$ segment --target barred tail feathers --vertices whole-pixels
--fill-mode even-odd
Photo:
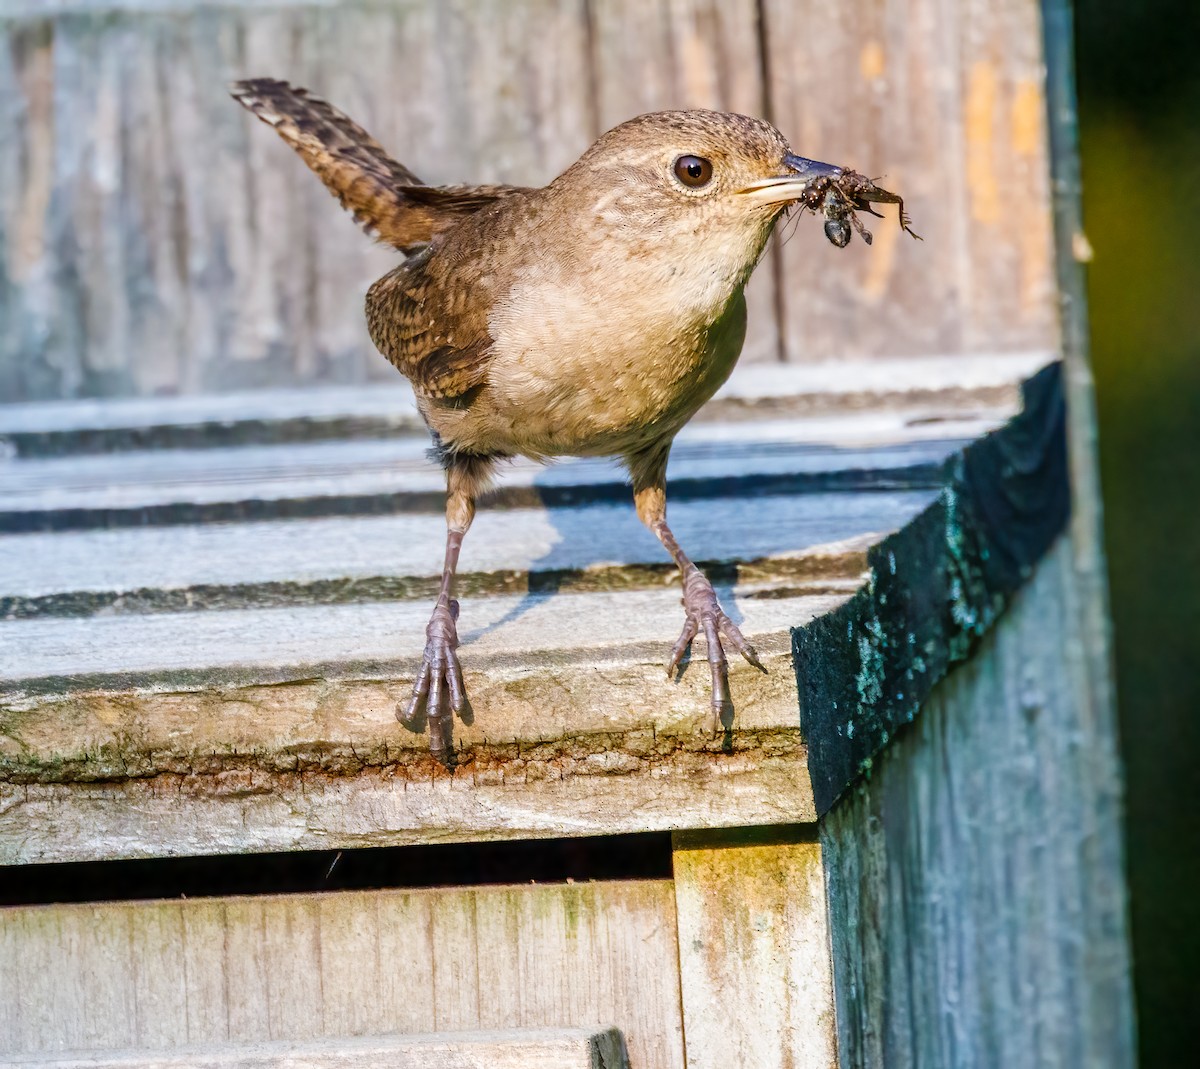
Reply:
[[[428,241],[439,228],[436,210],[404,194],[405,187],[422,187],[419,178],[392,157],[369,134],[338,109],[300,88],[279,80],[263,78],[235,82],[230,94],[263,122],[271,126],[293,148],[360,225],[386,243],[407,250]]]

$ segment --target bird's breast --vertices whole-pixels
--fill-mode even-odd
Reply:
[[[701,309],[664,298],[663,292],[598,293],[594,288],[546,281],[515,288],[495,309],[488,324],[494,341],[488,386],[475,405],[481,416],[480,430],[496,437],[490,447],[501,451],[541,455],[618,454],[677,431],[727,378],[740,352],[745,331],[745,304],[740,289],[722,294],[723,303]]]

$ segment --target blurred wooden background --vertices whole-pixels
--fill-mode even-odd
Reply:
[[[813,218],[788,222],[750,285],[751,328],[744,361],[812,361],[1053,348],[1056,334],[1038,6],[1033,0],[874,0],[843,6],[808,0],[444,0],[279,0],[229,5],[200,0],[0,0],[0,401],[233,391],[268,386],[391,380],[394,373],[367,340],[360,307],[366,286],[395,262],[395,252],[370,244],[285,145],[228,99],[225,85],[237,77],[271,75],[303,84],[341,106],[427,181],[495,180],[543,184],[571,162],[602,130],[645,110],[684,105],[760,114],[776,122],[798,152],[880,176],[906,197],[923,245],[904,237],[892,218],[872,221],[875,246],[834,250]]]

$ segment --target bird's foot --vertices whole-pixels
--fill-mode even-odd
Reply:
[[[710,581],[692,564],[683,576],[683,602],[686,618],[681,635],[672,650],[667,669],[669,676],[678,669],[696,636],[703,633],[712,677],[712,727],[714,732],[723,725],[727,726],[732,713],[732,702],[729,689],[727,660],[721,641],[722,637],[752,665],[766,672],[754,649],[722,609]]]
[[[452,750],[452,712],[462,716],[467,703],[462,678],[462,671],[456,651],[459,644],[456,627],[459,605],[456,600],[442,598],[436,604],[426,630],[427,642],[410,700],[396,711],[397,720],[409,727],[416,727],[421,709],[425,708],[428,725],[430,750],[435,757],[444,763],[449,761]]]

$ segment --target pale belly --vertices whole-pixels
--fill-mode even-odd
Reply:
[[[570,344],[542,348],[529,346],[507,358],[501,355],[487,385],[465,406],[430,403],[425,416],[447,446],[463,451],[539,457],[595,455],[628,455],[673,436],[727,379],[740,354],[746,327],[745,300],[739,291],[708,330],[697,330],[658,342],[633,334],[592,332]]]

